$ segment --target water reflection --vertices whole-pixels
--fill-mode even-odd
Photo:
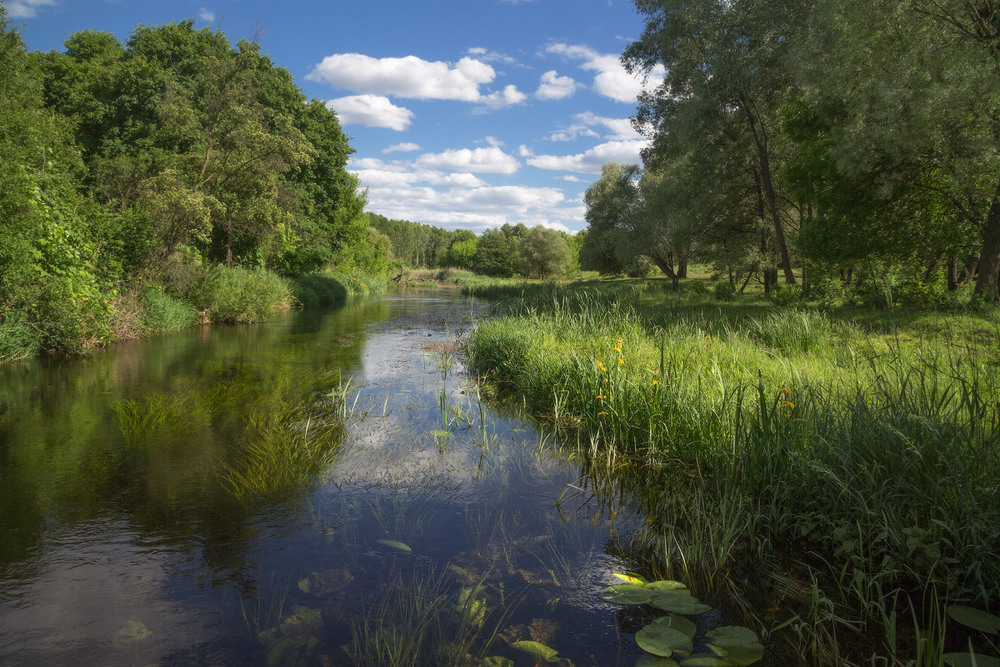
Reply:
[[[588,496],[568,494],[559,508],[553,504],[567,484],[580,485],[578,465],[550,439],[515,418],[486,409],[462,367],[457,342],[479,307],[447,292],[421,292],[355,303],[328,314],[297,314],[263,326],[201,329],[126,345],[77,362],[48,361],[12,367],[0,374],[0,663],[223,664],[534,664],[539,656],[517,649],[537,642],[566,664],[605,664],[633,660],[639,650],[617,641],[612,609],[596,600],[610,570],[622,568],[604,548],[625,519],[587,510]]]

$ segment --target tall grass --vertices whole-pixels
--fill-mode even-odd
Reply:
[[[41,334],[35,330],[21,319],[5,318],[0,318],[0,364],[7,362],[34,356],[41,347]]]
[[[253,270],[237,267],[228,267],[217,266],[208,270],[205,280],[201,283],[200,294],[196,297],[195,305],[206,310],[213,321],[230,322],[257,322],[267,320],[280,310],[288,308],[291,304],[291,290],[287,281],[276,274],[261,269]]]
[[[996,497],[1000,472],[1000,379],[993,357],[938,341],[902,335],[864,337],[857,327],[815,311],[769,309],[728,317],[706,308],[698,313],[648,307],[654,296],[641,289],[573,291],[544,287],[502,306],[510,315],[483,322],[470,337],[470,361],[489,385],[541,415],[557,412],[576,421],[582,437],[655,471],[642,484],[687,489],[684,493],[645,493],[647,510],[660,521],[662,556],[684,568],[697,561],[715,573],[738,567],[742,558],[799,558],[809,552],[811,566],[822,565],[837,583],[838,595],[877,618],[883,591],[919,592],[931,585],[944,600],[961,598],[984,607],[994,602],[1000,586],[1000,505]]]
[[[292,279],[291,286],[293,297],[300,307],[324,307],[341,303],[349,297],[388,292],[394,285],[388,276],[355,272],[344,272],[332,270],[325,270],[311,273]]]

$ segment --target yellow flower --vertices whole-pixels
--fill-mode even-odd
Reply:
[[[600,360],[595,360],[600,370],[606,372],[606,367],[602,361]]]
[[[611,414],[605,411],[602,411],[598,413],[598,416],[603,416]]]
[[[623,358],[619,358],[618,360],[618,364],[621,365],[625,364],[624,363],[624,359]]]
[[[603,395],[597,395],[596,398],[597,400],[601,400],[601,401],[605,400],[606,397]]]
[[[785,406],[790,409],[794,409],[796,405],[792,402],[787,400],[782,400],[781,403]]]
[[[652,385],[654,387],[656,387],[660,385],[660,381],[658,380],[653,380]]]

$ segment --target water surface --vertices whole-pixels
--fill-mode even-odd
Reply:
[[[47,359],[0,370],[0,664],[273,664],[504,664],[533,665],[539,659],[509,646],[519,640],[537,641],[557,651],[562,664],[634,664],[641,652],[619,628],[630,615],[596,597],[625,566],[610,547],[639,519],[624,512],[611,517],[581,491],[579,463],[568,449],[527,422],[484,405],[461,362],[460,337],[484,308],[446,290],[425,290],[357,301],[329,313],[294,313],[264,325],[199,329],[121,345],[80,361]]]

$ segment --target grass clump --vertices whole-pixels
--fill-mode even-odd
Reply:
[[[41,335],[23,320],[5,317],[0,319],[0,364],[20,359],[28,358],[36,355],[41,347]]]
[[[918,601],[926,590],[934,590],[943,604],[961,600],[984,608],[995,602],[1000,585],[1000,507],[996,500],[1000,467],[1000,380],[994,353],[951,335],[901,328],[865,333],[856,323],[811,310],[775,308],[768,304],[707,302],[703,308],[634,284],[581,289],[543,286],[525,287],[524,296],[497,305],[505,315],[481,323],[470,338],[470,361],[487,384],[541,416],[575,426],[581,441],[592,443],[591,458],[612,461],[641,480],[632,486],[654,523],[647,529],[668,567],[682,567],[689,578],[703,566],[709,577],[739,570],[747,561],[797,563],[807,571],[822,572],[823,595],[840,600],[853,612],[854,628],[873,627],[889,616],[887,590]]]
[[[153,288],[146,293],[145,300],[145,310],[143,320],[144,328],[149,332],[166,332],[179,330],[196,324],[199,320],[199,314],[196,308],[191,304],[183,301],[161,289]]]
[[[346,272],[331,270],[324,270],[311,273],[295,278],[291,282],[292,295],[299,306],[308,308],[315,307],[325,307],[339,304],[353,296],[362,296],[387,292],[393,287],[392,281],[384,275],[354,272]]]
[[[287,281],[279,276],[262,269],[251,270],[240,267],[229,267],[217,266],[208,269],[194,302],[196,306],[206,310],[213,321],[247,323],[267,320],[280,310],[287,309],[291,303],[291,290]]]

